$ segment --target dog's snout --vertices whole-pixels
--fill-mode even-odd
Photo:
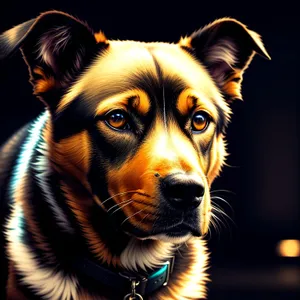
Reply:
[[[202,198],[204,194],[204,188],[202,184],[197,181],[194,177],[190,175],[180,174],[176,174],[174,175],[170,175],[166,177],[162,180],[162,192],[165,198],[171,206],[177,209],[194,209],[200,205]]]

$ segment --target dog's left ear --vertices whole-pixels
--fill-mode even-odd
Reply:
[[[61,90],[69,87],[70,83],[80,74],[92,59],[98,54],[100,49],[105,48],[108,44],[103,34],[95,35],[87,24],[65,13],[58,11],[49,11],[42,14],[36,18],[19,25],[3,33],[0,37],[0,60],[14,53],[17,49],[21,49],[24,58],[28,66],[30,75],[30,80],[34,87],[35,94],[39,96],[47,106],[53,107],[57,104],[58,98],[56,94]]]
[[[226,100],[231,101],[237,99],[242,99],[241,90],[242,75],[256,53],[270,60],[270,58],[263,44],[259,35],[255,32],[248,29],[245,25],[234,19],[226,18],[216,21],[195,32],[191,36],[180,39],[179,44],[194,54],[199,61],[206,67],[221,90]]]

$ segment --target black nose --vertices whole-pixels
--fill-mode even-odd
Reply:
[[[168,176],[163,179],[161,187],[163,195],[170,205],[171,205],[175,208],[180,209],[194,209],[200,205],[202,198],[204,194],[204,189],[203,185],[198,182],[192,175],[180,174],[174,174]]]

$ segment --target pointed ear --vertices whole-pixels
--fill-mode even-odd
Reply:
[[[59,90],[67,87],[92,59],[101,47],[106,47],[108,43],[103,34],[101,41],[97,42],[96,37],[91,29],[84,23],[69,15],[62,12],[54,11],[49,11],[36,18],[19,25],[3,33],[0,37],[0,60],[10,55],[20,48],[24,58],[29,68],[30,80],[34,87],[34,91],[48,106],[55,105],[53,95]]]
[[[181,39],[179,43],[182,47],[193,53],[200,62],[206,67],[217,84],[223,93],[224,97],[229,101],[236,99],[242,99],[241,92],[241,85],[243,73],[251,61],[255,53],[256,53],[270,60],[270,58],[259,36],[256,32],[250,30],[243,24],[234,19],[226,18],[216,21],[195,32],[190,36]]]

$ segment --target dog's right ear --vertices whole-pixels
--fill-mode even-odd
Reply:
[[[101,49],[106,47],[108,44],[103,34],[99,39],[86,24],[67,14],[57,11],[49,11],[36,18],[19,25],[3,33],[0,37],[0,60],[13,54],[17,49],[21,49],[24,58],[29,68],[30,80],[34,87],[34,91],[49,107],[56,106],[58,99],[52,95],[63,88],[67,88],[76,77]]]
[[[180,40],[180,46],[189,51],[199,62],[205,66],[223,94],[225,99],[230,102],[236,99],[242,99],[241,90],[241,85],[244,72],[250,63],[253,57],[256,53],[265,58],[271,59],[265,48],[259,35],[255,32],[247,28],[243,23],[231,18],[224,18],[215,21],[201,29],[197,30],[191,35]]]

